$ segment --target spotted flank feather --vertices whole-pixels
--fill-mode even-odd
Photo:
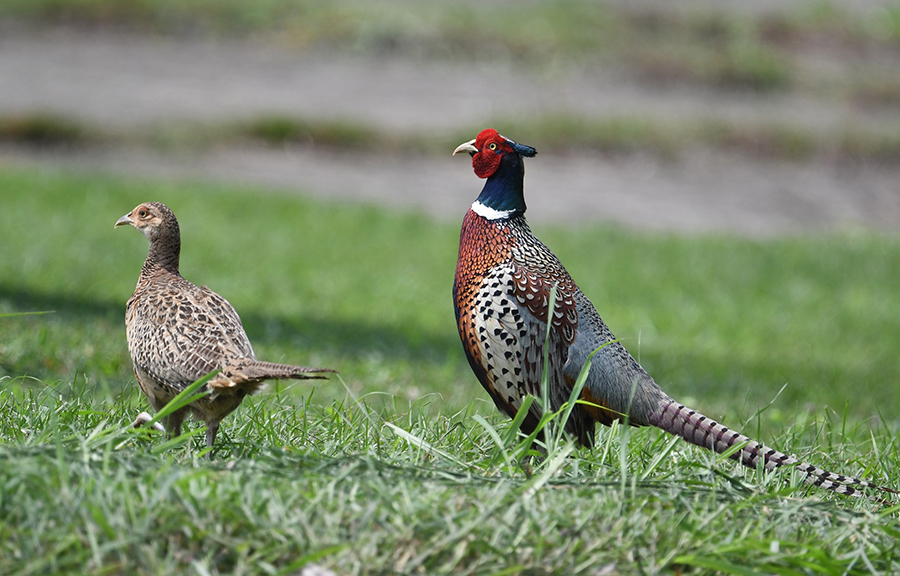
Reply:
[[[699,446],[722,453],[739,444],[747,444],[730,457],[753,469],[760,465],[769,470],[792,466],[805,475],[805,482],[845,495],[858,496],[864,488],[897,495],[898,491],[845,475],[829,472],[756,442],[671,399],[617,340],[557,257],[532,233],[525,219],[523,157],[535,156],[535,150],[508,139],[489,128],[454,151],[470,153],[476,175],[486,179],[484,188],[463,219],[453,292],[456,320],[465,353],[475,375],[501,411],[513,418],[527,395],[540,396],[544,356],[549,359],[550,408],[557,410],[569,399],[573,386],[586,362],[591,366],[579,400],[564,427],[582,446],[593,446],[595,423],[608,424],[623,419],[633,426],[655,426]],[[527,434],[534,432],[541,417],[541,408],[533,402],[521,428]],[[555,308],[549,311],[550,293],[556,288]],[[549,350],[544,350],[549,321]]]

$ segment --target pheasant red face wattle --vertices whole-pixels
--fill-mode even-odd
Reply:
[[[504,154],[516,152],[525,157],[535,156],[536,152],[533,148],[521,145],[501,135],[494,129],[489,128],[481,131],[476,138],[459,146],[454,150],[453,155],[462,152],[468,152],[472,157],[472,163],[475,174],[480,178],[488,178],[496,173]]]

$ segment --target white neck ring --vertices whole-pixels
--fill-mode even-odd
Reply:
[[[485,205],[476,200],[472,205],[471,208],[475,213],[489,220],[495,220],[507,218],[515,211],[513,210],[499,211]]]

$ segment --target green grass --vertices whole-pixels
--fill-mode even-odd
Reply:
[[[323,202],[265,190],[32,171],[0,170],[0,505],[0,573],[205,574],[291,573],[311,557],[343,574],[495,574],[698,573],[886,573],[899,571],[897,511],[800,487],[790,475],[748,472],[655,430],[601,429],[599,448],[556,459],[565,447],[521,469],[524,450],[469,372],[456,335],[450,297],[460,213],[439,222],[418,214],[360,205]],[[896,298],[900,242],[892,236],[849,234],[766,240],[638,234],[606,226],[540,227],[535,230],[558,254],[619,337],[673,396],[772,445],[833,470],[898,485],[900,299]],[[139,202],[155,198],[173,207],[183,227],[182,273],[220,292],[237,307],[260,358],[338,368],[341,378],[314,384],[281,381],[248,401],[224,422],[211,462],[201,458],[202,435],[187,437],[169,447],[160,437],[126,427],[146,402],[136,390],[124,340],[123,310],[146,252],[146,240],[132,229],[113,230],[113,222]],[[55,313],[36,316],[1,316],[44,309]]]
[[[0,224],[5,257],[0,265],[0,311],[57,310],[56,315],[7,319],[0,334],[17,334],[16,339],[3,338],[0,373],[50,378],[85,373],[99,383],[120,385],[129,379],[129,361],[122,337],[124,304],[132,291],[146,251],[146,239],[132,230],[113,230],[113,222],[140,202],[156,198],[173,206],[183,226],[182,273],[188,278],[224,294],[238,310],[261,358],[315,365],[338,365],[355,391],[385,390],[399,395],[428,381],[463,382],[462,351],[453,333],[444,329],[453,317],[450,299],[455,253],[445,250],[458,234],[449,227],[436,227],[415,213],[387,217],[373,207],[314,203],[282,195],[221,189],[185,184],[160,185],[100,178],[73,179],[16,173],[4,176],[5,206]],[[423,250],[398,258],[408,247],[424,243]],[[450,383],[438,392],[454,390]]]
[[[468,403],[474,388],[455,332],[450,294],[460,219],[468,201],[445,221],[358,204],[318,202],[289,194],[182,182],[166,184],[145,181],[8,170],[0,175],[5,210],[0,211],[0,313],[55,309],[52,315],[5,319],[0,326],[0,375],[30,375],[43,380],[69,380],[78,372],[102,385],[123,386],[132,378],[123,335],[124,304],[131,293],[146,251],[146,239],[129,229],[112,229],[116,219],[142,200],[157,199],[172,205],[183,226],[182,272],[188,279],[211,286],[236,305],[261,358],[338,367],[354,392],[437,393],[457,408]],[[686,237],[639,234],[604,226],[565,229],[550,227],[536,230],[565,263],[611,327],[672,393],[703,399],[707,406],[735,410],[734,390],[749,414],[789,384],[781,400],[788,408],[829,406],[841,412],[852,388],[851,414],[859,418],[900,412],[900,389],[895,385],[900,369],[900,304],[895,293],[900,264],[900,241],[890,236],[861,233],[758,240],[711,236]],[[345,391],[339,385],[326,400],[340,397]],[[472,196],[480,184],[473,179]]]
[[[343,574],[585,574],[706,573],[707,568],[735,574],[766,573],[874,574],[895,572],[900,561],[898,508],[882,509],[870,502],[827,496],[800,486],[790,474],[768,475],[749,473],[654,430],[601,429],[599,449],[533,463],[531,476],[517,467],[524,447],[493,438],[509,437],[504,425],[481,424],[469,411],[443,412],[426,402],[395,410],[376,410],[350,400],[323,406],[283,388],[250,399],[230,418],[222,438],[227,444],[212,462],[199,457],[199,437],[164,450],[161,441],[123,427],[143,402],[134,390],[106,399],[82,382],[73,385],[0,391],[0,569],[5,574],[223,574],[292,573],[311,558]],[[890,431],[881,427],[871,438],[852,429],[839,432],[828,422],[821,427],[791,427],[774,440],[782,447],[823,459],[822,448],[844,469],[859,473],[865,466],[854,462],[879,462],[873,472],[895,474],[900,461]]]

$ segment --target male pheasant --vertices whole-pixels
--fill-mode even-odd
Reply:
[[[204,386],[210,394],[174,412],[164,420],[169,437],[179,436],[184,419],[190,412],[207,424],[206,441],[208,448],[213,446],[221,420],[238,407],[246,395],[256,392],[266,379],[316,379],[329,370],[257,361],[254,352],[237,313],[225,299],[205,286],[197,287],[179,274],[180,246],[180,230],[176,217],[165,204],[147,201],[116,221],[115,226],[130,225],[142,232],[149,240],[149,251],[138,279],[136,288],[126,307],[126,330],[128,346],[138,384],[154,409],[158,411],[190,384],[215,370],[221,371]],[[136,426],[151,420],[148,413],[141,413],[135,421]]]
[[[622,418],[634,426],[653,425],[694,444],[720,453],[737,444],[747,443],[731,457],[754,469],[760,463],[769,471],[790,464],[806,474],[805,482],[851,496],[864,487],[898,493],[862,480],[828,472],[749,439],[670,398],[612,335],[588,298],[580,290],[557,257],[532,233],[525,219],[526,206],[523,195],[524,157],[535,157],[536,150],[508,139],[488,128],[471,141],[457,147],[454,153],[469,152],[476,175],[487,182],[463,219],[453,293],[458,330],[471,368],[499,409],[513,418],[526,395],[540,396],[550,294],[555,284],[557,290],[549,337],[549,382],[551,407],[555,412],[567,401],[583,365],[594,351],[588,379],[564,428],[583,446],[593,446],[596,422],[608,425]],[[533,402],[522,424],[522,431],[532,433],[541,419],[541,408]]]

